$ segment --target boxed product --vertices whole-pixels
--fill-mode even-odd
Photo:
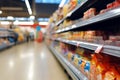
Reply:
[[[72,52],[68,52],[67,56],[68,54],[68,60],[70,61],[74,59],[74,54]]]
[[[77,0],[70,0],[69,7],[69,12],[74,9],[77,5]]]
[[[65,17],[66,16],[68,12],[69,6],[67,3],[65,6],[64,4],[63,11],[63,16]]]
[[[80,65],[77,63],[79,63],[79,59],[81,59],[80,56],[81,55],[75,54],[74,57],[74,62],[73,62],[75,66],[76,66]]]
[[[96,15],[97,13],[95,8],[91,8],[85,12],[84,13],[83,19],[88,19]]]

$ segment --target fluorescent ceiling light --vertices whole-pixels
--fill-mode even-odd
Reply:
[[[32,15],[32,11],[28,0],[25,0],[25,3],[27,7],[29,14]]]
[[[35,18],[35,16],[30,16],[29,18],[32,20],[36,19]]]
[[[2,11],[0,9],[0,14],[2,14]]]
[[[19,17],[15,18],[15,20],[24,20],[22,21],[27,20],[29,20],[25,17],[17,18]]]
[[[10,20],[14,20],[14,17],[12,16],[8,16],[7,19]]]
[[[39,25],[48,25],[48,22],[39,22]]]
[[[9,25],[11,23],[8,21],[1,21],[0,23],[3,25]]]
[[[29,22],[31,21],[27,22],[29,21],[25,22],[16,21],[12,23],[15,25],[33,25],[35,23],[33,21]]]

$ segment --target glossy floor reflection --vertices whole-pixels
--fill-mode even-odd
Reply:
[[[0,80],[68,80],[68,76],[64,73],[64,71],[61,67],[60,65],[52,54],[48,49],[44,43],[39,43],[29,42],[31,43],[26,43],[15,46],[9,49],[5,50],[1,52],[0,53]]]

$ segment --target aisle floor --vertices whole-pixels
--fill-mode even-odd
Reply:
[[[4,50],[5,51],[0,52],[0,80],[69,80],[67,75],[64,71],[64,70],[60,65],[56,59],[52,54],[44,43],[39,43],[32,42],[28,43],[24,43],[16,46],[14,46],[12,48]]]

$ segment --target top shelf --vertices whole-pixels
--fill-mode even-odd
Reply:
[[[85,4],[90,1],[87,0],[83,0],[85,1],[80,4],[74,9],[70,12],[62,19],[55,24],[57,26],[61,23],[66,19],[69,17],[72,17],[72,14],[76,12],[80,7],[81,9],[83,5],[87,5]]]
[[[107,20],[118,17],[120,17],[120,7],[113,9],[102,14],[97,15],[89,19],[81,21],[77,23],[63,29],[59,30],[58,30],[54,33],[59,33],[70,30],[82,27],[88,25],[95,23],[101,22]]]

